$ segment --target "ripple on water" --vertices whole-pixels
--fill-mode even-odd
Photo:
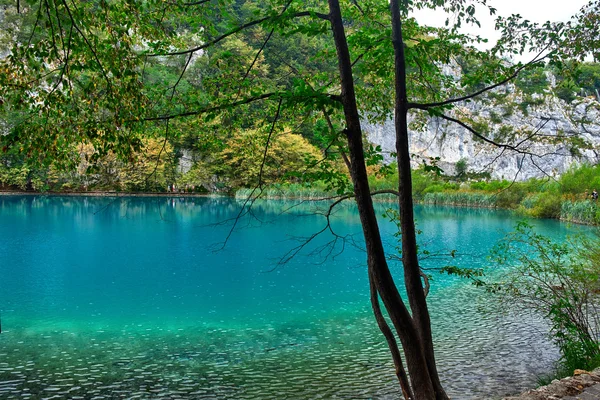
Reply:
[[[3,357],[0,363],[0,398],[64,399],[91,398],[237,399],[294,398],[363,398],[386,399],[397,398],[398,391],[388,350],[367,308],[316,321],[298,320],[267,327],[195,327],[174,332],[126,329],[80,332],[76,335],[60,331],[31,334],[15,331],[5,333],[0,337]],[[452,294],[468,298],[469,309],[447,309],[442,317],[435,310],[447,307],[443,299],[432,297],[432,310],[438,361],[444,384],[453,399],[485,399],[519,391],[535,383],[536,376],[548,370],[556,354],[543,338],[541,324],[491,313],[480,309],[473,302],[477,297],[471,289],[465,288]]]

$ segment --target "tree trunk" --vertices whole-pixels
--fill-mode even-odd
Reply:
[[[381,311],[377,289],[373,278],[369,275],[370,293],[371,302],[377,323],[387,342],[394,362],[396,375],[399,381],[402,392],[405,399],[413,399],[414,397],[412,390],[408,381],[408,377],[404,368],[402,360],[397,343],[396,339],[392,331],[389,327]]]
[[[436,392],[429,373],[429,368],[424,352],[424,348],[419,330],[401,298],[388,267],[370,193],[362,143],[362,134],[354,87],[351,63],[338,0],[328,0],[330,11],[331,25],[338,57],[341,85],[341,97],[345,114],[346,130],[351,166],[351,172],[356,200],[365,239],[369,273],[369,277],[377,290],[390,317],[402,344],[406,360],[415,399],[432,400],[436,398]]]
[[[412,194],[412,183],[407,118],[408,106],[404,44],[402,36],[402,25],[398,0],[390,0],[393,42],[395,59],[395,114],[396,148],[398,162],[400,223],[402,238],[402,258],[406,289],[414,321],[423,346],[423,351],[426,359],[430,377],[434,386],[437,400],[444,400],[448,398],[440,383],[435,361],[430,318],[422,282],[418,258]]]

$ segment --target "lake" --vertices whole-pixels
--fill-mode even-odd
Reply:
[[[0,307],[2,330],[0,337],[0,398],[110,398],[219,399],[398,398],[399,390],[385,341],[375,324],[369,302],[367,274],[358,216],[351,202],[342,204],[334,213],[332,227],[339,236],[336,243],[328,231],[300,249],[306,239],[326,226],[322,214],[327,204],[274,201],[258,203],[231,228],[243,202],[228,198],[0,196]],[[557,352],[544,336],[544,325],[528,316],[508,316],[490,306],[490,297],[464,280],[434,273],[429,298],[439,368],[445,386],[453,399],[491,399],[536,385],[536,378],[551,371]],[[488,267],[488,250],[519,221],[509,212],[422,206],[415,209],[421,245],[432,251],[456,249],[459,255],[453,264],[469,267]],[[533,221],[539,232],[557,238],[576,232],[574,228],[555,221]],[[381,217],[382,231],[389,249],[394,249],[394,225]],[[400,267],[391,265],[396,278],[401,281]],[[431,266],[446,260],[427,260],[423,266]],[[286,263],[280,262],[298,249],[298,253]],[[392,204],[378,204],[379,214]]]

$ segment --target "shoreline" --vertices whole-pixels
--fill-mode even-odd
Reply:
[[[42,192],[30,191],[4,190],[0,189],[0,196],[28,196],[79,197],[101,197],[105,198],[132,197],[161,197],[168,198],[177,197],[202,198],[219,197],[224,198],[226,197],[236,199],[236,195],[209,193],[184,193],[162,192],[116,192],[106,191],[72,192]],[[415,204],[424,206],[445,207],[471,208],[476,209],[501,210],[515,213],[515,210],[491,206],[477,205],[466,205],[458,203],[434,203],[419,201],[415,201]],[[289,200],[312,201],[322,201],[330,198],[277,197],[279,198],[265,198],[262,200]],[[598,225],[587,223],[583,221],[558,218],[541,218],[544,219],[554,219],[564,223],[569,223],[593,227],[598,227]],[[391,202],[390,199],[383,199],[375,202]],[[539,218],[530,218],[534,220]]]
[[[556,399],[575,400],[579,399],[583,400],[600,399],[600,367],[592,371],[588,371],[577,369],[573,372],[573,376],[553,380],[550,384],[526,391],[522,393],[502,398],[502,400],[549,400]]]
[[[150,192],[108,192],[104,191],[84,192],[46,192],[24,191],[4,191],[0,190],[0,196],[17,196],[21,195],[26,196],[53,196],[58,197],[60,196],[75,197],[79,196],[84,197],[229,197],[231,196],[217,194],[195,193],[172,193],[164,192],[166,193]]]

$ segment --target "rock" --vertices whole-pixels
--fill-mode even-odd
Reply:
[[[588,388],[594,386],[590,390],[595,391],[597,387],[600,391],[600,368],[591,372],[579,369],[576,369],[573,377],[569,377],[559,380],[553,380],[549,385],[527,391],[519,396],[507,397],[502,400],[548,400],[559,399],[571,396],[578,396]],[[586,390],[586,395],[588,394]]]
[[[574,373],[572,374],[575,376],[582,375],[584,374],[589,375],[590,373],[590,372],[585,370],[579,369],[575,369]]]
[[[525,115],[517,106],[511,115],[501,117],[503,125],[516,129],[528,129],[546,137],[556,137],[555,144],[544,144],[525,141],[518,146],[520,150],[540,156],[528,156],[503,149],[473,138],[473,134],[463,127],[439,118],[430,118],[418,128],[410,128],[410,150],[414,167],[432,158],[439,157],[438,166],[448,175],[454,175],[458,161],[466,160],[468,172],[490,172],[492,179],[525,180],[531,178],[559,175],[569,169],[572,164],[593,163],[600,161],[600,155],[595,149],[583,150],[580,155],[576,155],[572,148],[559,137],[572,136],[580,137],[596,147],[600,145],[600,114],[598,103],[592,99],[583,99],[579,105],[569,105],[559,99],[549,96],[544,98],[542,104],[530,107]],[[395,132],[394,123],[391,119],[381,124],[363,121],[362,126],[369,140],[382,148],[382,153],[385,162],[393,161],[391,154],[395,152]],[[487,121],[497,130],[501,130],[500,125],[492,123],[493,118],[503,114],[503,110],[478,102],[472,102],[464,106],[457,107],[455,113],[475,117],[481,117],[483,121]],[[525,137],[517,137],[512,143],[518,142]],[[415,116],[411,116],[408,121],[415,121]]]

